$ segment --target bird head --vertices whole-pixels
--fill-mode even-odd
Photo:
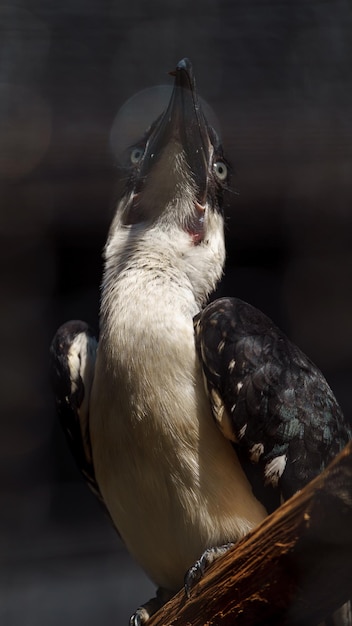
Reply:
[[[123,240],[130,251],[133,243],[149,240],[151,245],[162,248],[161,241],[166,241],[169,255],[172,250],[183,258],[187,272],[194,277],[202,272],[205,279],[209,266],[209,278],[203,286],[197,285],[201,301],[213,289],[222,272],[225,254],[224,248],[223,219],[221,208],[223,190],[228,184],[228,166],[224,158],[219,138],[214,129],[207,122],[198,97],[192,66],[188,59],[182,59],[170,74],[174,77],[174,86],[169,103],[165,111],[150,127],[139,141],[128,149],[122,177],[123,186],[107,245],[107,258],[112,248],[116,253],[117,243],[121,244]]]

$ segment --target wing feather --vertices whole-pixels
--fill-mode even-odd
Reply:
[[[281,498],[288,498],[318,474],[346,444],[352,437],[351,427],[344,417],[331,389],[320,371],[263,313],[241,300],[223,298],[211,303],[195,319],[196,344],[203,368],[210,399],[216,394],[218,399],[217,414],[219,414],[219,397],[222,401],[231,429],[231,436],[242,464],[252,484],[254,493],[271,510],[277,506]]]
[[[85,322],[75,320],[66,323],[59,328],[55,335],[50,348],[50,367],[52,383],[54,389],[58,414],[63,429],[71,451],[77,464],[90,488],[99,500],[103,503],[103,499],[95,477],[89,432],[89,398],[93,380],[97,346],[97,341],[92,330]]]

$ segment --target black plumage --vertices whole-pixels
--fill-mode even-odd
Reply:
[[[85,322],[78,320],[73,320],[62,325],[55,334],[50,349],[50,371],[58,415],[70,449],[78,466],[90,488],[99,500],[103,503],[103,499],[95,477],[93,465],[89,432],[89,396],[94,370],[97,341],[91,328]]]
[[[223,407],[237,452],[257,497],[271,510],[277,506],[282,498],[286,499],[319,474],[352,437],[352,431],[339,406],[330,387],[321,372],[308,357],[281,332],[267,316],[252,306],[236,298],[222,298],[208,305],[194,320],[197,350],[201,360],[211,401],[217,416],[219,408],[214,406],[214,396],[223,403]]]

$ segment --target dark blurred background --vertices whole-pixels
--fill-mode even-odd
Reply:
[[[128,556],[74,467],[56,419],[48,378],[48,345],[58,325],[71,318],[83,318],[97,328],[101,251],[112,214],[118,169],[111,145],[111,132],[121,105],[134,94],[153,85],[170,82],[167,74],[184,55],[194,62],[199,91],[219,118],[226,152],[235,167],[234,194],[229,194],[227,214],[228,269],[220,293],[240,296],[266,311],[323,370],[347,415],[352,416],[352,174],[352,74],[352,8],[349,0],[333,1],[186,0],[122,1],[81,0],[22,0],[0,4],[0,163],[1,300],[0,575],[0,622],[1,626],[123,625],[138,603],[148,598],[154,588]]]

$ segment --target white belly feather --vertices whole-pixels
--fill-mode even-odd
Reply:
[[[109,331],[105,329],[99,347],[90,410],[90,425],[96,476],[103,496],[113,519],[129,550],[156,584],[171,590],[178,590],[182,585],[185,572],[207,547],[238,540],[267,515],[264,507],[255,499],[230,442],[225,439],[214,423],[194,347],[192,317],[170,312],[166,319],[158,316],[157,310],[147,326],[141,322],[144,304],[140,302],[121,320],[117,315]]]

